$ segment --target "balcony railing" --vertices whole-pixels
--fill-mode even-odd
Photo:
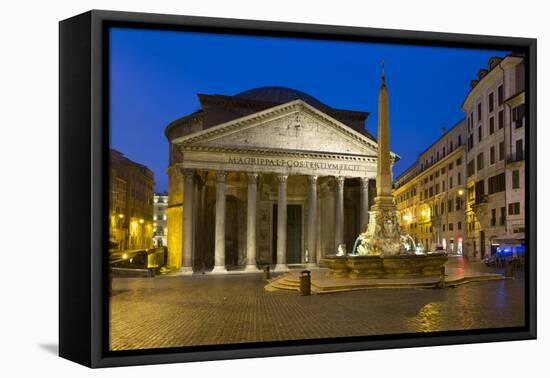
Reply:
[[[522,161],[525,159],[525,155],[523,151],[518,151],[520,152],[515,152],[508,155],[507,161],[508,163],[512,163]]]

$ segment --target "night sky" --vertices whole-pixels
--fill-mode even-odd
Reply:
[[[468,91],[470,80],[475,78],[479,69],[487,67],[488,57],[503,56],[509,52],[498,51],[405,46],[399,45],[322,41],[280,38],[221,35],[198,33],[140,30],[116,28],[111,31],[110,75],[111,79],[111,146],[135,161],[147,165],[155,174],[155,190],[159,192],[167,191],[168,144],[163,131],[167,124],[176,119],[199,109],[197,93],[232,95],[252,88],[264,86],[285,86],[308,93],[327,105],[336,108],[371,112],[365,126],[375,136],[377,132],[377,100],[380,83],[380,60],[385,61],[390,108],[391,149],[403,158],[394,167],[395,176],[413,164],[417,156],[440,135],[442,127],[450,128],[464,117],[460,107]]]

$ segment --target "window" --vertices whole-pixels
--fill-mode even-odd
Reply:
[[[482,138],[482,129],[481,125],[479,126],[478,127],[478,142],[481,142]]]
[[[482,117],[482,112],[481,114],[482,110],[481,103],[479,103],[477,109],[478,121],[481,121]]]
[[[449,223],[448,228],[449,231],[453,231],[454,226],[453,223]]]
[[[505,145],[503,141],[499,143],[499,160],[504,160],[505,156]]]
[[[492,194],[504,191],[505,189],[505,174],[504,172],[502,173],[488,178],[488,194]]]
[[[462,229],[462,226],[461,221],[458,221],[457,224],[457,229],[460,230]]]
[[[453,177],[451,177],[453,176],[449,177],[449,189],[452,189],[453,187]]]
[[[522,160],[523,158],[523,141],[524,140],[520,139],[516,141],[516,159],[518,160]]]
[[[524,123],[525,108],[524,104],[522,104],[512,109],[512,120],[514,123],[516,129],[519,128],[523,127]]]
[[[461,197],[456,197],[455,200],[455,211],[459,211],[460,210],[462,206],[462,202]]]
[[[458,146],[461,146],[462,144],[462,140],[461,135],[458,135]]]
[[[496,147],[492,146],[490,148],[490,165],[496,164],[495,163],[495,148]]]
[[[483,201],[485,195],[484,190],[484,180],[481,180],[475,183],[475,199],[476,203],[479,203]]]
[[[442,181],[442,191],[444,192],[446,189],[446,185],[445,181]]]
[[[460,156],[456,161],[456,165],[457,167],[461,165],[462,163],[462,159]]]
[[[501,84],[498,88],[497,93],[497,98],[498,104],[499,106],[503,104],[504,96],[503,91],[503,87]]]
[[[452,204],[453,205],[451,198],[449,201],[448,199],[447,208],[447,212],[449,213],[453,212]]]
[[[501,109],[498,113],[498,128],[499,130],[503,128],[504,126],[504,111],[502,110]]]
[[[492,91],[489,95],[489,112],[493,112],[494,110],[494,94]]]
[[[475,172],[475,161],[473,158],[467,165],[467,175],[468,177],[472,176]]]
[[[441,168],[441,173],[442,175],[445,174],[446,170],[446,168],[444,167]]]
[[[444,203],[445,202],[441,201],[440,209],[441,211],[442,216],[445,212],[445,208]]]
[[[501,207],[500,210],[500,225],[504,225],[505,224],[506,216],[506,211],[505,207]]]
[[[458,185],[462,185],[462,179],[461,172],[458,172],[457,177],[457,183]]]
[[[429,180],[432,181],[433,181],[433,174],[429,176]]]
[[[445,224],[443,224],[442,227],[442,231],[445,232]]]
[[[492,135],[495,131],[495,122],[494,117],[490,117],[489,120],[489,134]]]
[[[519,170],[516,170],[512,171],[512,188],[515,189],[519,189],[520,187],[520,181]]]
[[[477,171],[480,171],[484,166],[484,162],[483,153],[481,153],[477,155]]]
[[[432,197],[433,195],[433,187],[430,187],[429,190],[429,197]]]
[[[439,184],[436,184],[435,187],[435,193],[436,195],[439,194],[440,190],[439,191],[440,187]]]
[[[519,215],[520,213],[520,206],[519,202],[514,202],[516,203],[510,203],[508,206],[508,214],[511,215]]]
[[[448,168],[449,170],[449,171],[453,169],[454,165],[453,167],[453,163],[450,163]]]
[[[490,222],[491,226],[495,226],[496,224],[496,209],[492,209],[491,212],[491,218]]]

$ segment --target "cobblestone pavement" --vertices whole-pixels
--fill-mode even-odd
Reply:
[[[158,276],[154,278],[114,278],[111,300],[111,350],[118,350],[285,340],[404,333],[520,326],[524,324],[524,282],[520,273],[516,279],[466,284],[453,289],[438,290],[428,289],[378,289],[303,297],[294,292],[266,292],[263,288],[266,283],[261,274],[243,275]],[[480,263],[463,263],[461,259],[454,259],[450,264],[480,271],[497,271],[485,267]]]

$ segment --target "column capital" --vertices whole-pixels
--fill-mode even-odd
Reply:
[[[281,183],[286,183],[288,176],[289,175],[279,175],[277,177],[278,181],[281,185]]]
[[[311,185],[315,185],[317,184],[318,176],[314,175],[311,175],[307,176],[308,183]]]
[[[251,184],[257,184],[258,178],[258,173],[247,173],[248,183]]]
[[[217,171],[216,174],[216,181],[219,183],[225,183],[227,175],[227,172],[225,171]]]
[[[196,173],[197,172],[193,169],[185,168],[181,168],[180,172],[185,178],[194,177],[194,176]]]
[[[344,185],[345,177],[343,176],[335,176],[335,180],[338,186],[341,187]]]
[[[360,177],[360,183],[361,189],[368,189],[368,187],[370,179],[367,177]]]

